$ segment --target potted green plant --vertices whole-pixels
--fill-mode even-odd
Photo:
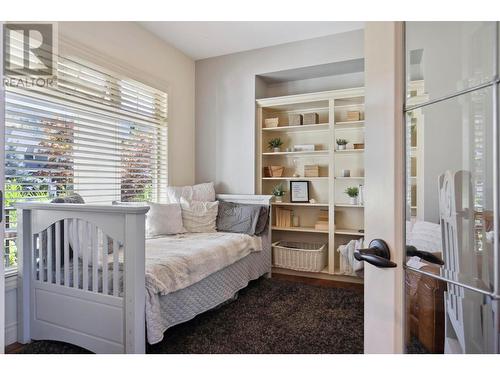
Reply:
[[[277,202],[282,202],[283,200],[283,196],[285,195],[285,191],[281,183],[280,185],[275,185],[272,190],[272,194],[274,195],[276,203]]]
[[[346,139],[336,139],[336,142],[338,146],[338,150],[345,150],[346,148],[346,144],[347,146],[348,142]]]
[[[354,205],[358,205],[358,201],[359,189],[358,187],[348,187],[347,189],[346,187],[345,193],[349,196],[350,200],[350,204]]]
[[[274,138],[268,141],[268,148],[274,152],[280,152],[280,146],[284,145],[283,144],[282,140],[279,138]]]

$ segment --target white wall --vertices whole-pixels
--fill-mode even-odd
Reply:
[[[175,48],[170,46],[135,22],[60,22],[59,27],[59,33],[61,45],[59,53],[79,54],[81,58],[90,58],[95,63],[107,67],[136,80],[168,92],[169,128],[168,155],[169,185],[182,185],[194,183],[194,170],[195,155],[194,151],[195,67],[194,61]]]
[[[255,193],[255,115],[256,75],[359,58],[363,58],[363,30],[356,31],[234,54],[196,61],[196,170],[195,174],[197,182],[214,181],[218,192],[225,193]],[[262,92],[262,82],[257,82],[257,89]]]
[[[270,97],[299,94],[340,89],[352,87],[360,87],[364,86],[364,72],[358,72],[346,74],[336,75],[300,80],[275,83],[267,84],[266,96]]]

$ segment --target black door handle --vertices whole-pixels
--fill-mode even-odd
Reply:
[[[356,260],[361,261],[365,261],[375,266],[382,268],[392,268],[397,267],[397,264],[391,261],[390,260],[390,253],[389,248],[385,241],[381,239],[375,239],[370,242],[368,249],[356,249],[354,252],[354,256]]]
[[[406,248],[406,255],[411,257],[412,256],[416,256],[428,262],[439,265],[445,265],[444,261],[439,258],[431,253],[426,251],[422,251],[411,245],[407,245]]]

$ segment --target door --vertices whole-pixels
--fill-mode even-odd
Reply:
[[[498,241],[498,22],[406,22],[405,27],[406,87],[405,119],[406,125],[406,202],[405,225],[406,250],[405,273],[405,346],[408,353],[498,353],[499,332]]]
[[[366,172],[365,226],[367,242],[377,238],[385,241],[389,251],[384,252],[379,242],[374,242],[371,250],[357,253],[365,262],[365,353],[499,353],[499,294],[498,161],[499,27],[497,22],[368,22],[365,28],[365,80]]]
[[[403,328],[402,324],[403,310],[403,233],[402,228],[404,205],[403,119],[402,112],[404,82],[403,77],[403,25],[399,22],[367,22],[365,28],[365,164],[365,225],[367,242],[377,238],[385,240],[390,250],[390,259],[398,266],[391,268],[380,268],[365,262],[364,286],[364,353],[401,353],[403,349]]]

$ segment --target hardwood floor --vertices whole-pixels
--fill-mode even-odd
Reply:
[[[364,289],[363,284],[338,281],[322,279],[317,279],[292,275],[273,273],[272,278],[280,280],[284,280],[316,286],[319,286],[331,288],[339,288],[352,290],[358,292],[363,293]]]
[[[19,352],[24,346],[23,344],[18,343],[14,343],[5,347],[5,353],[8,354],[15,354]]]

